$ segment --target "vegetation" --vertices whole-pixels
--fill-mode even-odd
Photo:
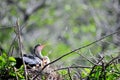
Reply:
[[[119,49],[120,45],[120,25],[119,27],[120,21],[120,12],[119,14],[120,1],[118,0],[68,0],[70,1],[64,0],[19,0],[1,0],[0,5],[0,62],[0,80],[5,80],[9,79],[18,80],[29,80],[27,79],[33,80],[48,79],[48,74],[45,74],[48,66],[53,67],[48,69],[51,71],[49,78],[54,75],[58,77],[59,80],[116,80],[120,80],[120,53]],[[16,65],[16,61],[15,57],[23,57],[23,53],[27,54],[31,53],[34,46],[39,43],[46,45],[42,52],[43,56],[47,56],[50,58],[50,62],[41,69],[35,70],[26,69],[26,65],[24,64],[18,69],[14,66]]]

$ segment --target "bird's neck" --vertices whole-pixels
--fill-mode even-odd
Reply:
[[[39,57],[41,59],[43,59],[43,55],[42,54],[40,50],[38,58]]]

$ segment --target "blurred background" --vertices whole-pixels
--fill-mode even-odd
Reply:
[[[44,55],[49,56],[50,60],[52,61],[70,51],[88,44],[94,41],[119,29],[120,29],[120,1],[118,0],[0,0],[0,47],[4,49],[8,52],[10,56],[21,56],[16,52],[18,51],[17,40],[15,40],[16,35],[14,29],[15,23],[18,18],[19,22],[22,29],[21,36],[22,34],[23,51],[26,53],[30,53],[33,47],[38,43],[46,45],[42,52],[43,54]],[[97,43],[94,44],[86,48],[82,49],[67,56],[55,63],[58,67],[59,66],[82,65],[91,65],[89,61],[88,60],[95,62],[103,53],[105,56],[105,61],[106,61],[119,54],[120,36],[118,32],[116,35],[106,38]]]

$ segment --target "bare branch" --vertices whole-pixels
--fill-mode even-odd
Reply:
[[[26,11],[24,13],[24,21],[26,22],[28,20],[32,13],[36,12],[37,10],[44,7],[45,3],[46,0],[41,0],[43,1],[40,0],[40,1],[36,3],[36,4],[29,8],[29,6],[27,10],[26,8]]]
[[[16,77],[16,80],[19,80],[17,74],[15,66],[14,69]]]
[[[92,74],[94,70],[97,65],[94,65],[92,68],[92,69],[89,75],[91,75]],[[98,64],[102,61],[104,57],[103,57],[96,63]],[[89,76],[88,76],[86,80],[89,80]]]
[[[18,38],[18,42],[19,50],[19,54],[21,54],[22,60],[23,60],[23,57],[22,46],[21,33],[21,28],[20,28],[18,20],[17,19],[15,28],[16,30],[16,34]],[[28,80],[27,76],[27,72],[25,62],[23,61],[23,62],[25,74],[25,79]]]
[[[31,9],[31,7],[26,10],[26,14],[29,15],[33,14],[32,13],[37,11],[38,9],[43,7],[45,3],[46,0],[42,0],[42,1],[37,2],[35,6],[34,4]]]
[[[15,38],[12,40],[12,43],[10,44],[10,47],[8,51],[8,54],[11,56],[12,56],[11,50],[13,45],[14,45],[15,41],[17,39],[17,32],[16,32],[16,29],[14,28],[15,30],[14,31],[15,31],[16,35]],[[25,27],[26,23],[21,26],[20,32],[22,32],[23,28]],[[14,26],[14,27],[16,27]]]
[[[3,30],[6,29],[4,30],[8,29],[12,29],[14,27],[0,27],[0,30]]]
[[[10,45],[10,47],[8,51],[9,56],[12,56],[11,50],[13,45],[14,45],[14,43],[17,38],[17,36],[15,36],[15,37]]]
[[[120,30],[119,30],[117,31],[116,31],[112,33],[101,38],[97,40],[86,45],[79,48],[73,50],[63,55],[55,60],[54,60],[48,64],[44,66],[42,70],[44,70],[47,66],[56,62],[64,57],[68,55],[81,49],[85,48],[94,44],[106,38],[119,32]]]
[[[64,57],[70,54],[72,54],[72,53],[84,48],[85,48],[94,44],[104,39],[117,33],[120,32],[120,30],[118,30],[114,32],[105,36],[104,36],[101,38],[97,40],[86,45],[73,50],[65,54],[58,58],[47,64],[43,67],[39,74],[34,77],[35,78],[41,74],[41,73],[47,66],[52,64],[58,61]]]
[[[81,54],[78,53],[79,55],[86,59],[86,60],[94,65],[98,65],[97,64],[87,58]]]
[[[105,67],[106,68],[114,61],[119,58],[120,58],[120,55],[118,55],[118,56],[114,58],[107,63]]]
[[[70,68],[68,66],[68,73],[70,80],[72,80],[72,78],[70,72]]]
[[[93,68],[89,66],[83,66],[79,65],[77,66],[73,66],[61,68],[59,68],[53,71],[65,70],[63,69],[74,68]]]

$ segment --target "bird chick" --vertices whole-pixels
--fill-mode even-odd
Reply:
[[[43,68],[46,64],[50,63],[50,58],[49,60],[48,56],[44,56],[42,62],[41,67]],[[49,67],[49,66],[50,65],[46,66]]]

